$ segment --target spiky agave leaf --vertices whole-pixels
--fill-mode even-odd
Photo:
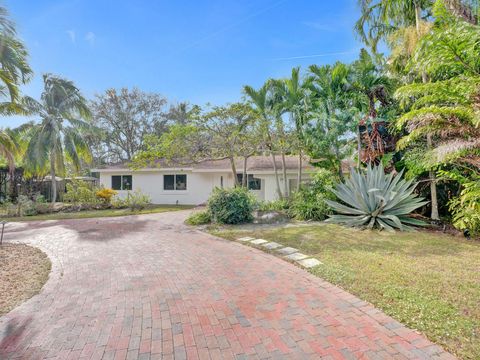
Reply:
[[[414,229],[409,225],[419,226],[426,225],[425,222],[407,217],[414,210],[428,203],[413,193],[416,185],[410,180],[408,181],[402,178],[403,170],[399,175],[385,174],[382,164],[376,167],[368,165],[366,173],[362,173],[352,168],[349,178],[343,183],[339,183],[333,191],[340,201],[325,200],[338,214],[331,215],[327,222],[344,224],[349,226],[375,228],[374,227],[391,231],[395,229],[404,230]]]

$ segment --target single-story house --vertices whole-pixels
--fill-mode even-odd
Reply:
[[[123,197],[130,191],[138,189],[151,198],[152,203],[159,204],[178,204],[197,205],[205,203],[215,187],[225,188],[234,187],[234,180],[229,159],[206,161],[184,166],[172,166],[159,161],[151,167],[133,170],[126,164],[118,164],[92,169],[92,173],[98,173],[101,186],[114,189]],[[277,199],[275,174],[273,167],[273,162],[270,156],[253,156],[248,159],[247,164],[248,188],[259,200],[271,201]],[[291,190],[295,190],[297,186],[297,176],[299,163],[297,156],[286,156],[287,187]],[[276,163],[279,174],[281,190],[284,190],[284,181],[282,173],[282,165],[281,156],[276,156]],[[308,179],[314,168],[305,160],[302,165],[303,179]],[[243,176],[243,158],[235,160],[237,175],[240,183]]]

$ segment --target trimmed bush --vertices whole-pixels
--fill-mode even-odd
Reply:
[[[335,195],[331,192],[335,182],[335,176],[329,171],[325,169],[320,169],[312,178],[310,184],[302,186],[300,190],[294,193],[290,205],[288,212],[291,217],[300,220],[307,220],[322,221],[326,219],[328,215],[332,213],[330,206],[326,202],[326,200],[335,200]]]
[[[195,212],[190,215],[185,221],[186,224],[195,226],[198,225],[202,225],[209,224],[211,221],[211,216],[209,212],[210,211],[201,211],[199,212]]]
[[[212,194],[208,201],[208,208],[213,221],[224,224],[237,224],[249,222],[253,220],[252,212],[254,208],[255,200],[252,194],[250,194],[246,189],[239,187],[227,189],[216,188]]]

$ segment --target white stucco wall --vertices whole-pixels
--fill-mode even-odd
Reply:
[[[192,172],[191,170],[179,171],[175,171],[159,169],[154,171],[134,171],[129,170],[121,171],[110,171],[102,170],[100,173],[100,183],[102,187],[112,188],[112,175],[132,175],[133,191],[139,189],[151,198],[152,203],[159,204],[174,204],[197,205],[205,203],[208,199],[212,191],[216,187],[220,187],[223,181],[223,187],[227,188],[232,187],[234,183],[232,174],[229,172]],[[254,177],[262,179],[262,189],[259,191],[252,191],[259,200],[271,201],[278,198],[276,191],[276,183],[274,174],[257,174],[253,173]],[[183,174],[187,174],[187,190],[164,190],[163,181],[163,175],[167,175]],[[296,174],[287,174],[287,182],[291,179],[296,179]],[[118,191],[119,196],[123,197],[127,195],[128,191]],[[281,188],[283,192],[283,177],[280,177],[280,184]]]

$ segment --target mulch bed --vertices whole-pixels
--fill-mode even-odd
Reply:
[[[4,244],[0,248],[0,316],[4,315],[14,308],[38,293],[47,280],[51,269],[51,263],[47,255],[39,249],[29,246],[21,244]]]

